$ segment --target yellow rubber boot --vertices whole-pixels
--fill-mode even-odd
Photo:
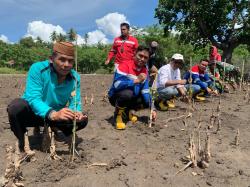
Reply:
[[[129,119],[132,123],[136,123],[138,119],[136,115],[134,115],[134,111],[133,110],[129,110]]]
[[[205,97],[197,95],[196,94],[195,99],[198,101],[205,101],[206,100]]]
[[[164,111],[168,110],[168,106],[164,104],[164,101],[160,101],[159,104],[159,106],[160,110]]]
[[[124,112],[124,108],[117,108],[118,112],[117,110],[116,120],[115,118],[116,122],[116,129],[119,130],[124,130],[126,127],[126,125],[123,121],[122,116]]]
[[[204,96],[204,92],[202,91],[196,95],[195,98],[197,101],[205,101],[206,100]]]
[[[174,99],[172,99],[170,100],[167,101],[168,108],[175,108]]]

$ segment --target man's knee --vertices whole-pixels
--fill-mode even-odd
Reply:
[[[16,99],[15,99],[8,105],[7,110],[8,114],[11,118],[11,116],[16,116],[26,110],[28,105],[26,101],[24,99],[18,98]]]
[[[77,130],[79,130],[83,129],[87,126],[88,122],[88,117],[82,121],[77,123]]]
[[[198,85],[194,84],[192,85],[193,93],[194,94],[198,93],[201,89],[202,88]]]
[[[119,99],[126,101],[128,100],[129,102],[133,97],[133,91],[131,90],[124,90],[120,92],[118,92],[120,93],[116,95],[120,98]]]
[[[173,96],[177,96],[178,94],[178,93],[177,89],[175,89],[165,88],[165,89],[158,91],[159,95],[160,98],[163,99],[169,99],[173,97]]]

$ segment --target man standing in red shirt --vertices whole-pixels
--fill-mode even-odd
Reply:
[[[128,23],[121,23],[120,27],[121,31],[121,36],[115,38],[114,41],[113,45],[108,55],[108,57],[106,61],[105,62],[106,65],[109,64],[112,58],[115,57],[115,67],[124,62],[131,61],[133,58],[135,54],[136,50],[138,46],[138,42],[136,38],[130,35],[129,34],[130,27]]]

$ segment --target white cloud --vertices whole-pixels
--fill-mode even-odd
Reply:
[[[33,21],[29,23],[28,24],[27,32],[25,36],[25,37],[29,37],[31,36],[34,40],[36,37],[40,37],[43,40],[47,42],[51,41],[50,38],[51,33],[55,31],[59,34],[59,33],[63,34],[67,34],[66,33],[61,26],[57,25],[57,26],[47,23],[45,23],[42,21]]]
[[[77,35],[77,45],[81,45],[86,43],[85,42],[84,38],[82,38],[78,33]],[[74,42],[73,42],[74,44],[76,43]]]
[[[10,43],[9,38],[8,40],[7,36],[3,35],[0,35],[0,40],[6,43]]]
[[[145,30],[144,28],[141,28],[133,26],[132,28],[131,26],[131,32],[130,30],[131,35],[138,36],[138,35],[141,36],[146,35],[146,36],[150,34],[146,31]]]
[[[120,23],[125,22],[129,23],[127,20],[125,15],[116,12],[114,13],[109,13],[103,17],[98,19],[96,19],[96,22],[98,29],[88,33],[87,45],[94,45],[99,43],[106,44],[111,42],[107,39],[107,35],[113,37],[119,36],[120,34]],[[66,31],[59,25],[54,25],[49,23],[45,23],[42,21],[33,21],[29,23],[28,24],[27,32],[24,37],[28,37],[31,36],[34,40],[38,37],[47,42],[51,42],[51,41],[50,37],[52,32],[56,31],[58,35],[60,33],[65,35]],[[80,45],[85,44],[85,40],[83,36],[77,35],[77,41],[78,45]]]
[[[107,44],[108,43],[108,39],[107,39],[105,34],[101,31],[99,30],[94,30],[96,31],[88,32],[88,35],[87,44],[92,45],[97,44],[99,42],[103,44]]]
[[[125,15],[114,12],[116,13],[110,13],[101,18],[96,20],[96,24],[97,24],[99,30],[102,30],[105,34],[110,35],[114,37],[120,35],[120,25],[123,21],[124,22],[130,23],[127,20]]]

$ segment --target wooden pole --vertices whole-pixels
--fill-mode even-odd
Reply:
[[[241,75],[240,84],[240,92],[242,89],[242,85],[244,73],[244,68],[245,60],[243,60],[242,67]]]
[[[75,90],[74,103],[74,107],[75,117],[73,123],[72,135],[72,139],[71,154],[72,152],[71,162],[75,161],[74,160],[75,154],[75,150],[76,134],[76,117],[77,105],[76,107],[77,102],[76,97],[77,99],[77,80],[75,80]],[[77,70],[78,65],[77,56],[77,33],[75,36],[75,43],[76,41],[75,48],[75,70],[77,73],[78,68]]]

